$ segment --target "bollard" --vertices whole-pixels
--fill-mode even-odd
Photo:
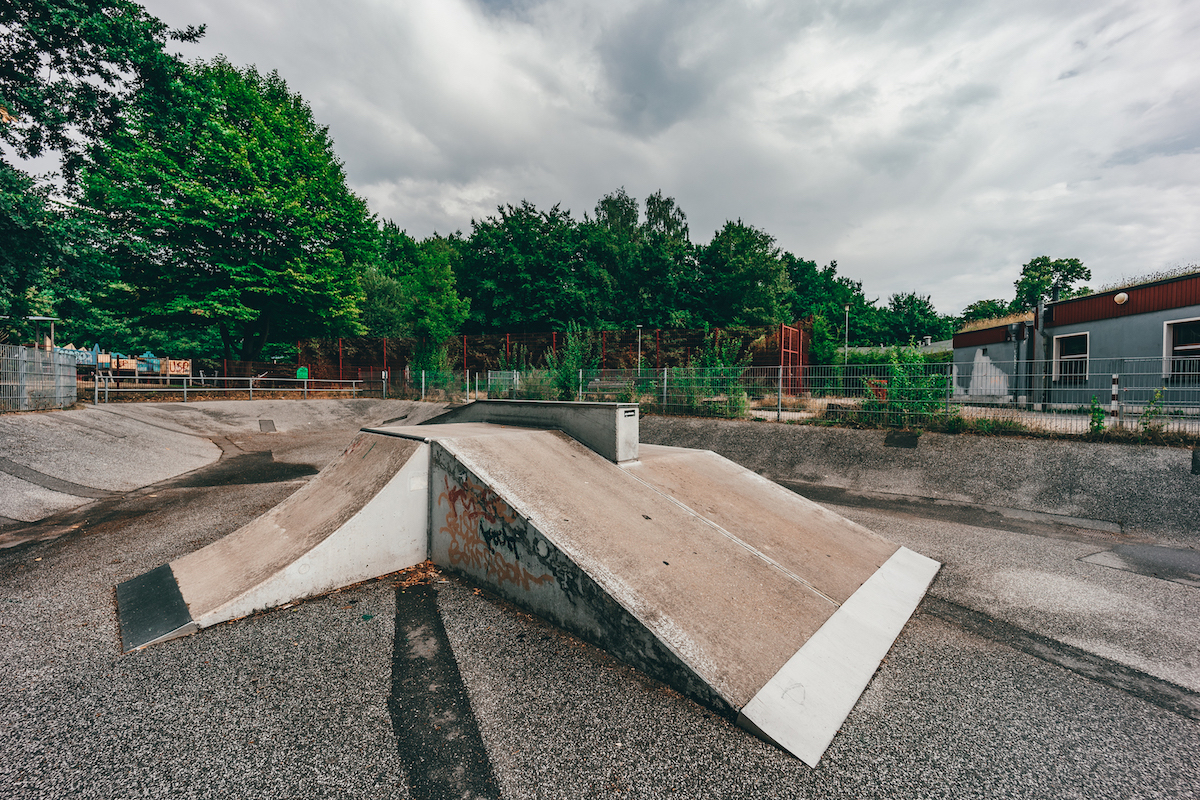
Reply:
[[[1117,417],[1119,410],[1119,402],[1118,398],[1119,386],[1119,374],[1112,374],[1111,400],[1109,414],[1110,417]]]

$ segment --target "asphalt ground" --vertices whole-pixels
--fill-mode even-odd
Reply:
[[[0,699],[0,798],[223,797],[709,797],[713,798],[874,797],[1195,797],[1200,794],[1200,732],[1195,629],[1200,589],[1164,578],[1079,560],[1131,544],[1120,535],[1021,521],[954,519],[938,508],[836,505],[834,509],[946,565],[815,770],[606,655],[468,584],[429,570],[377,580],[127,655],[120,652],[113,586],[215,540],[275,505],[307,480],[259,457],[261,470],[235,479],[221,461],[176,480],[120,496],[112,513],[43,541],[33,537],[0,552],[0,648],[6,673]],[[301,444],[266,434],[237,434],[241,454],[279,448],[308,453],[313,469],[337,454],[333,442]],[[1137,546],[1193,547],[1178,537]]]

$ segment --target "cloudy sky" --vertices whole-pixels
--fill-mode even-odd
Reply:
[[[172,25],[205,23],[209,31],[200,44],[179,46],[188,59],[224,53],[232,62],[278,70],[329,127],[353,187],[374,209],[418,237],[461,229],[505,203],[527,199],[542,207],[560,203],[580,217],[603,194],[621,186],[639,199],[661,188],[687,212],[693,240],[706,243],[725,220],[739,218],[773,234],[782,248],[823,264],[836,258],[840,273],[862,281],[869,298],[913,290],[930,295],[941,312],[956,313],[977,298],[1010,298],[1020,266],[1034,256],[1078,257],[1094,271],[1092,286],[1200,260],[1200,4],[1186,0],[960,2],[956,0],[812,0],[561,0],[153,0],[146,8]]]

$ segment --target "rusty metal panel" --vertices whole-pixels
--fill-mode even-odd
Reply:
[[[953,339],[953,348],[957,349],[965,347],[980,346],[1005,342],[1007,337],[1007,325],[1001,325],[996,327],[954,334]]]
[[[1184,307],[1192,305],[1200,305],[1200,273],[1159,283],[1120,289],[1059,302],[1052,306],[1053,312],[1052,318],[1054,326],[1088,322]],[[1120,305],[1115,302],[1115,296],[1123,292],[1129,296],[1127,302]]]

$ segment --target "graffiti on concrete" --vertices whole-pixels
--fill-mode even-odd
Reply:
[[[435,485],[441,484],[433,513],[440,546],[433,548],[437,562],[476,580],[490,581],[501,595],[607,651],[732,720],[736,718],[736,710],[626,608],[619,603],[533,524],[498,496],[489,486],[437,443],[432,450]],[[444,556],[436,555],[445,546]]]
[[[547,583],[555,579],[552,575],[535,576],[518,561],[516,544],[523,536],[523,520],[491,490],[473,478],[464,476],[465,487],[445,475],[444,487],[437,500],[439,512],[445,523],[439,531],[448,538],[448,557],[452,566],[480,571],[499,584],[512,583],[528,591],[532,585]]]

